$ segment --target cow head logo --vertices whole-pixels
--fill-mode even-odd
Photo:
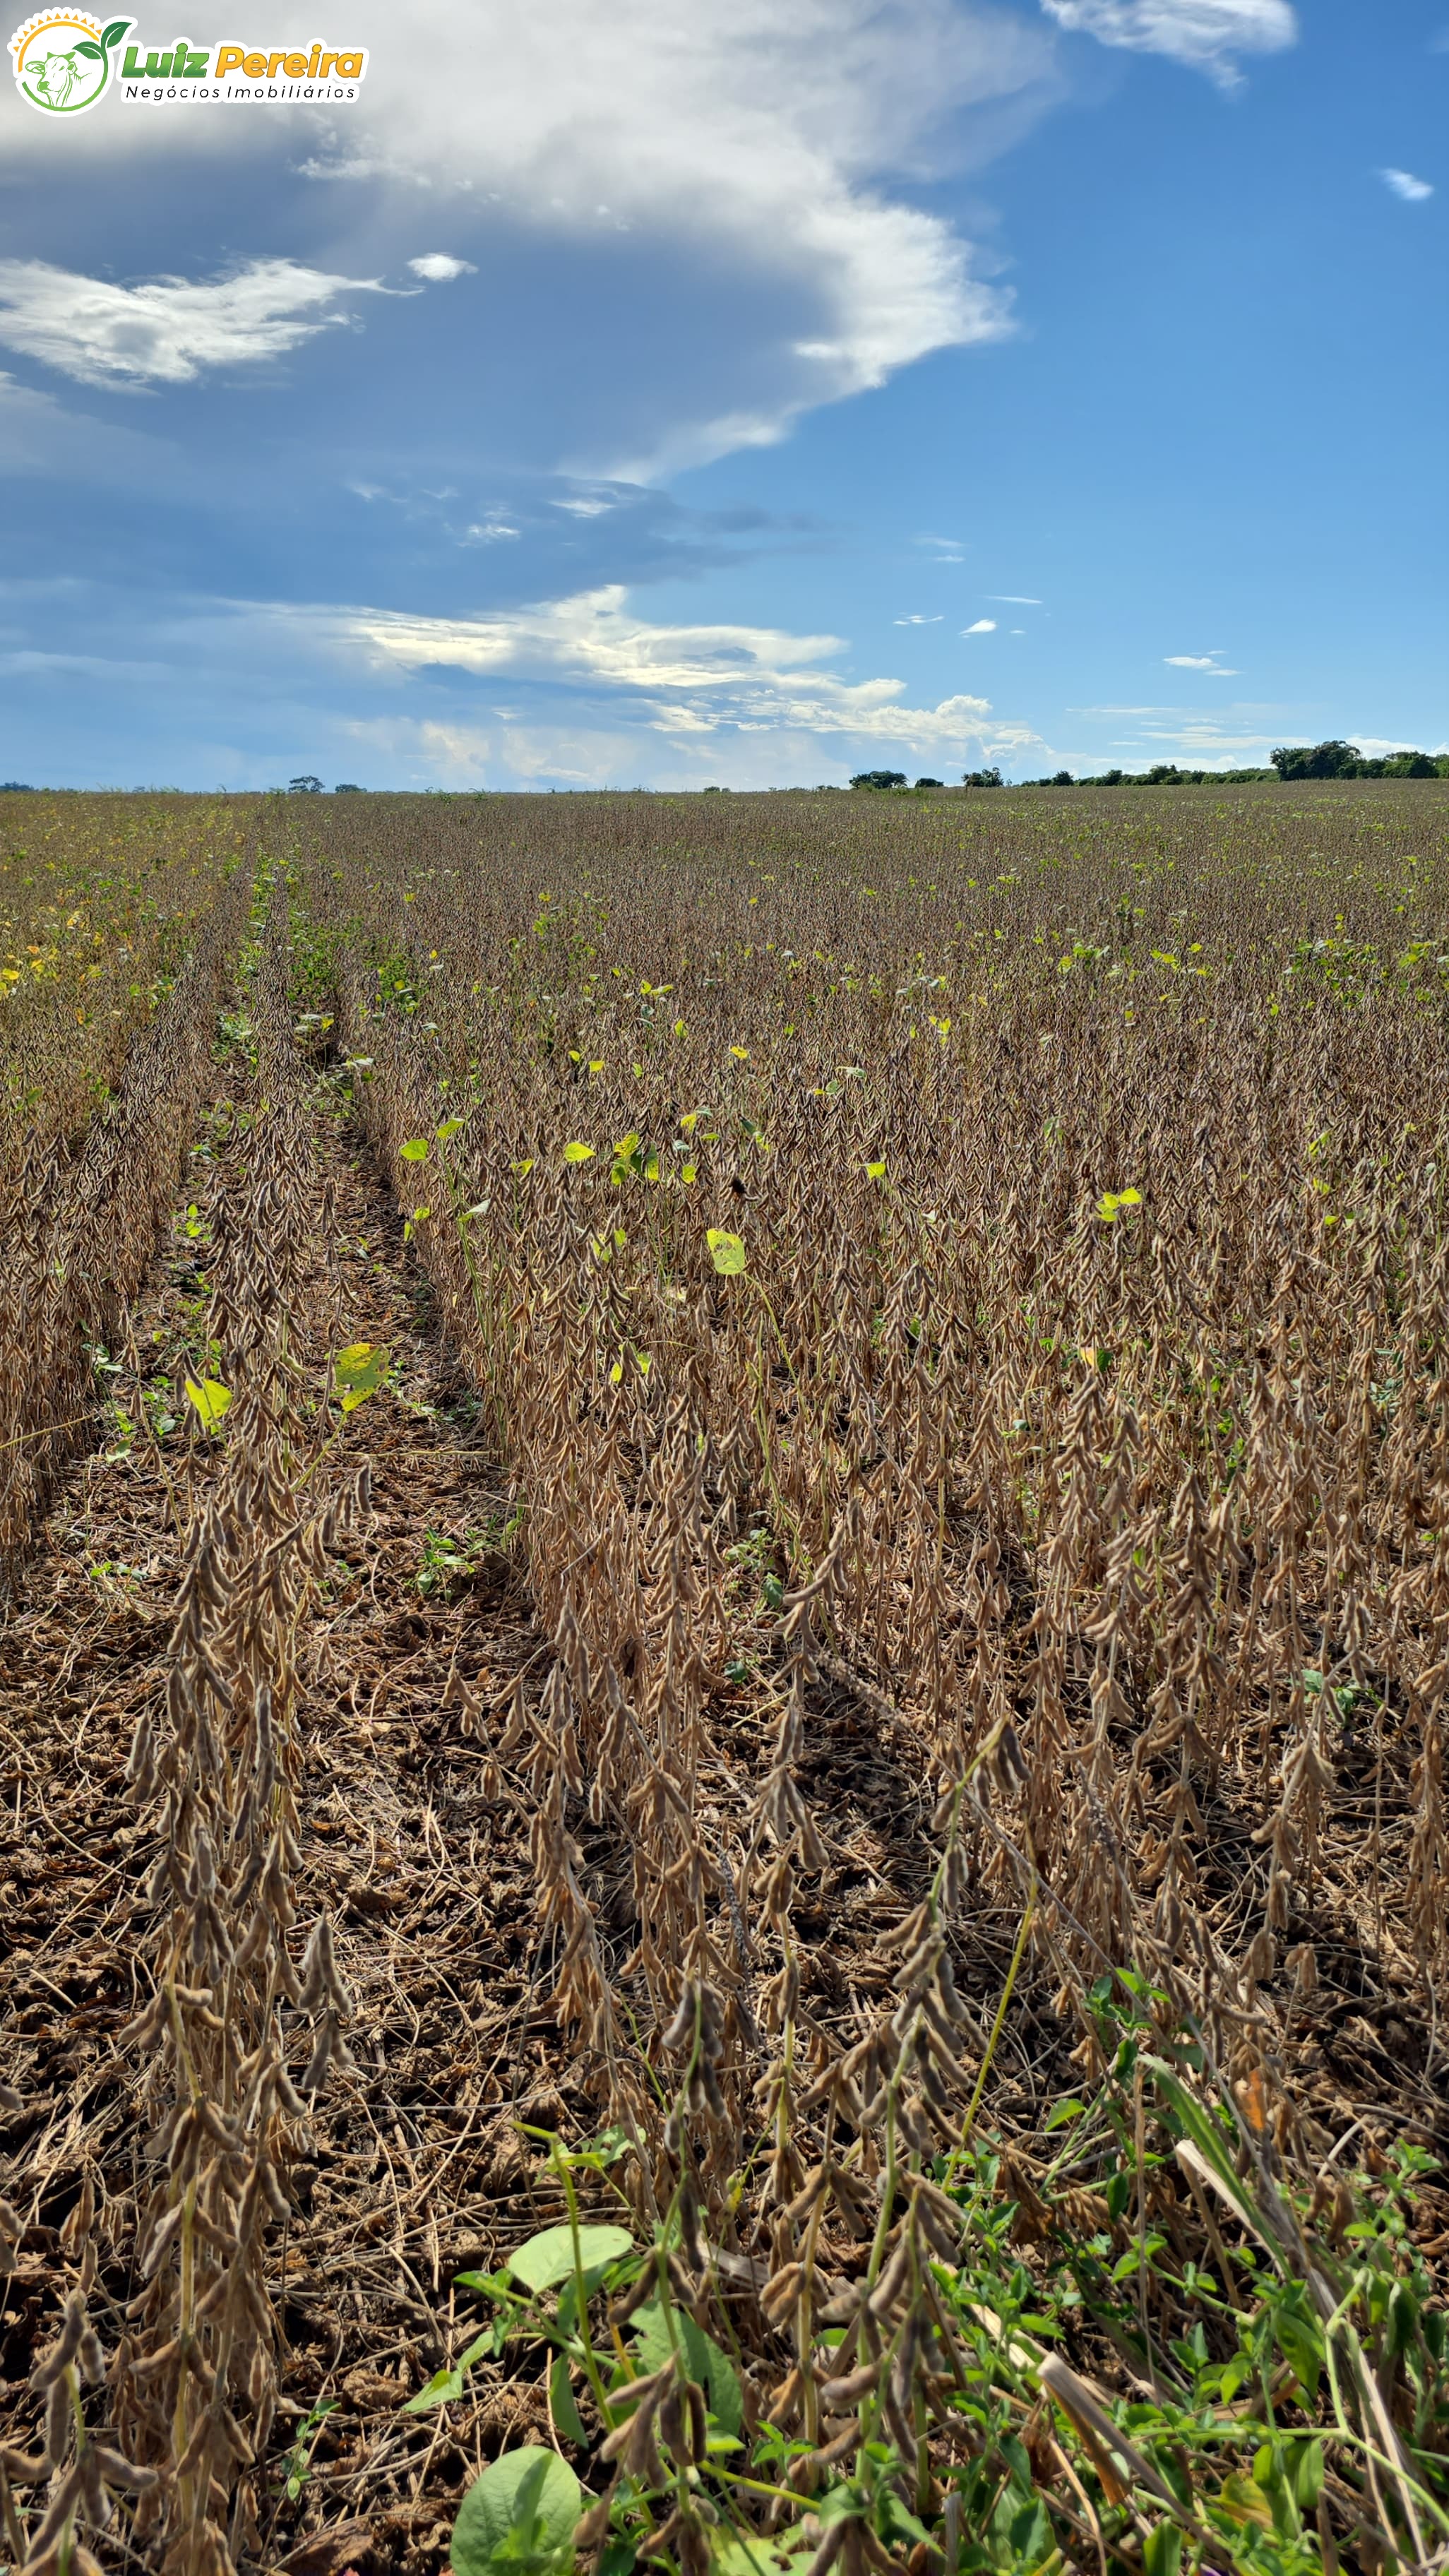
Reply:
[[[96,104],[109,84],[114,52],[134,21],[128,17],[105,24],[83,11],[57,8],[32,17],[9,41],[17,85],[28,103],[42,113],[70,115],[84,112]]]

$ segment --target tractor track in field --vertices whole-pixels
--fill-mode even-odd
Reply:
[[[389,1347],[392,1383],[346,1423],[327,1470],[370,1466],[370,1512],[310,1592],[297,1654],[301,1861],[292,1892],[302,1923],[328,1913],[351,2006],[356,2075],[331,2078],[290,2169],[291,2217],[270,2284],[285,2353],[262,2523],[264,2565],[297,2551],[311,2576],[371,2548],[370,2565],[401,2570],[435,2565],[463,2486],[506,2431],[540,2417],[541,2389],[479,2371],[475,2406],[452,2410],[447,2437],[398,2409],[445,2356],[452,2328],[451,2275],[555,2214],[518,2151],[517,2120],[556,2126],[592,2109],[560,2097],[551,2067],[559,2052],[525,1830],[513,1808],[482,1794],[483,1744],[469,1734],[456,1683],[494,1704],[523,1672],[530,1697],[548,1671],[525,1590],[499,1540],[508,1511],[501,1470],[474,1443],[467,1392],[439,1342],[418,1276],[406,1267],[400,1217],[337,1097],[314,1072],[307,1085],[324,1227],[295,1347],[314,1381],[330,1347],[358,1339]],[[0,1965],[0,2066],[25,2108],[0,2129],[0,2190],[24,2224],[11,2275],[0,2283],[0,2433],[23,2443],[35,2410],[25,2385],[71,2278],[77,2215],[89,2180],[100,2278],[91,2300],[109,2348],[137,2285],[134,2203],[117,2186],[147,2163],[122,2034],[152,1993],[154,1821],[129,1804],[124,1773],[137,1719],[160,1710],[186,1532],[212,1476],[203,1435],[180,1419],[157,1440],[144,1427],[162,1408],[186,1415],[179,1387],[204,1300],[206,1239],[223,1214],[245,1152],[246,1068],[225,1061],[180,1206],[112,1362],[97,1446],[63,1471],[0,1639],[0,1901],[10,1933]],[[300,2493],[288,2499],[281,2462],[307,2409],[329,2403]]]

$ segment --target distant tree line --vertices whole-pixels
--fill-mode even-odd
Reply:
[[[1380,756],[1366,756],[1351,743],[1335,740],[1312,746],[1281,746],[1272,750],[1270,766],[1223,769],[1190,768],[1163,761],[1137,774],[1117,768],[1078,778],[1064,769],[1050,775],[1021,781],[1021,786],[1124,786],[1207,785],[1330,779],[1418,779],[1449,778],[1449,753],[1431,754],[1411,749]],[[962,783],[969,788],[1001,784],[999,772],[977,771],[966,774]]]
[[[1449,777],[1449,754],[1432,755],[1418,750],[1404,750],[1381,756],[1366,757],[1355,745],[1336,739],[1310,746],[1278,747],[1270,754],[1273,768],[1282,780],[1341,778],[1413,778]]]

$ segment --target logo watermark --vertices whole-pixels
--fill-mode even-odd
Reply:
[[[111,90],[125,103],[338,103],[356,99],[368,66],[367,48],[327,45],[319,39],[271,47],[221,39],[194,45],[186,36],[152,47],[135,34],[138,21],[127,16],[105,23],[84,11],[60,8],[40,12],[16,31],[9,44],[17,86],[28,104],[45,115],[73,115],[87,111]]]
[[[29,19],[9,41],[16,82],[27,103],[46,115],[77,115],[95,107],[110,85],[115,50],[134,22],[127,17],[105,25],[87,12],[54,8]]]

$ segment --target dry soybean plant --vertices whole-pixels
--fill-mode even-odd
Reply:
[[[77,2204],[71,2285],[26,2403],[45,2446],[6,2452],[9,2545],[32,2572],[125,2551],[183,2576],[267,2565],[290,2360],[279,2317],[295,2194],[324,2087],[354,2084],[361,2041],[326,1914],[302,1916],[299,1635],[340,1532],[366,1533],[366,1455],[315,1374],[337,1337],[315,1153],[320,1100],[393,1194],[396,1238],[507,1497],[503,1539],[535,1643],[506,1679],[454,1649],[438,1715],[533,1874],[556,2109],[499,2158],[550,2227],[479,2214],[493,2266],[460,2268],[447,2327],[477,2330],[408,2400],[446,2504],[457,2576],[793,2571],[1298,2576],[1442,2567],[1449,2544],[1442,2246],[1449,1563],[1445,790],[1363,787],[1124,796],[364,799],[234,816],[253,853],[70,1159],[37,1134],[16,1166],[27,1280],[9,1312],[16,1425],[126,1310],[177,1174],[219,1011],[244,1032],[251,1086],[210,1231],[208,1348],[164,1694],[136,1727],[128,1794],[148,1837],[149,1997],[118,2043],[135,2110],[134,2276],[101,2352],[91,2211]],[[359,2470],[341,2548],[390,2566]],[[7,1543],[18,1568],[40,1501],[39,1462],[14,1482]],[[508,2438],[482,2396],[505,2381],[548,2445]]]

